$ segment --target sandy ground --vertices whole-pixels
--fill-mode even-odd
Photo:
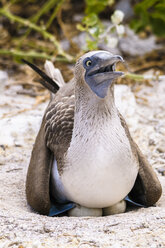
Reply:
[[[31,247],[35,248],[40,247],[79,247],[83,248],[90,247],[149,247],[154,248],[161,247],[165,247],[165,195],[162,196],[156,207],[145,208],[137,209],[121,214],[105,217],[94,218],[52,217],[43,216],[31,211],[26,202],[25,193],[25,182],[26,174],[32,148],[41,120],[43,113],[47,103],[43,103],[34,107],[35,98],[23,95],[18,95],[17,93],[21,86],[13,86],[8,89],[5,88],[5,80],[8,84],[8,77],[3,75],[1,82],[0,104],[1,108],[0,132],[0,234],[0,247],[17,247],[22,248],[27,247]],[[140,91],[136,93],[137,103],[128,86],[117,86],[116,95],[120,110],[122,111],[128,122],[133,136],[156,171],[164,189],[165,185],[165,86],[165,82],[154,83],[152,87],[140,86]]]

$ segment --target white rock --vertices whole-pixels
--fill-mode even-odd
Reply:
[[[36,241],[32,243],[32,248],[41,248],[42,246],[41,247],[41,242],[38,240],[36,240]]]

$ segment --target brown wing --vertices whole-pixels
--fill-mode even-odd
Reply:
[[[30,206],[36,211],[42,214],[48,215],[50,207],[49,186],[49,182],[50,174],[52,159],[53,159],[52,152],[47,148],[44,137],[45,136],[44,123],[44,119],[38,134],[32,151],[31,158],[28,170],[26,181],[26,194],[27,200]]]
[[[72,134],[73,125],[74,113],[74,105],[75,107],[74,100],[74,95],[69,95],[71,96],[61,96],[60,99],[56,99],[51,103],[47,109],[45,116],[45,135],[46,143],[49,148],[55,155],[59,157],[62,153],[62,156],[67,150],[69,146],[71,140]]]
[[[54,97],[48,106],[46,111],[38,134],[32,151],[31,158],[28,170],[26,181],[26,194],[27,200],[30,206],[39,213],[48,215],[51,204],[50,199],[50,193],[49,189],[50,181],[50,173],[53,159],[55,155],[57,160],[60,160],[60,154],[63,154],[67,149],[70,143],[72,134],[74,113],[74,90],[73,83],[70,83],[60,89]]]
[[[124,119],[120,113],[120,117],[122,126],[125,128],[127,136],[129,137],[133,152],[137,154],[139,162],[139,172],[134,186],[132,190],[129,195],[131,196],[131,199],[144,205],[149,206],[150,206],[156,203],[159,199],[162,193],[162,188],[160,183],[155,172],[146,159],[135,142],[133,140],[130,134],[126,123]]]
[[[45,116],[45,138],[47,146],[53,153],[57,161],[59,173],[61,173],[63,169],[63,159],[64,155],[68,148],[69,147],[72,135],[73,126],[74,120],[74,113],[75,103],[74,88],[69,87],[67,91],[67,94],[65,93],[63,87],[60,93],[59,94],[54,99],[48,107]]]

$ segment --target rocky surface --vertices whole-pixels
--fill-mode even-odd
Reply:
[[[148,247],[152,248],[165,247],[165,196],[163,190],[163,195],[156,207],[136,209],[125,213],[106,217],[93,218],[53,217],[42,216],[32,211],[27,205],[25,195],[25,182],[26,174],[32,148],[47,102],[35,105],[35,98],[33,97],[17,94],[19,86],[13,86],[6,89],[5,84],[9,80],[6,74],[1,73],[0,112],[0,199],[0,247],[6,248],[9,247],[27,248],[48,247],[79,247],[83,248],[92,247]],[[116,101],[119,108],[125,117],[129,125],[132,135],[143,151],[158,174],[164,190],[165,184],[165,81],[154,82],[152,87],[141,85],[135,96],[127,85],[116,86]]]

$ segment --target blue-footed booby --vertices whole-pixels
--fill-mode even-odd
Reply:
[[[26,194],[29,205],[35,210],[40,213],[52,216],[66,212],[69,216],[97,216],[113,214],[125,211],[126,205],[124,200],[126,197],[140,205],[145,206],[150,206],[156,203],[160,197],[162,189],[158,179],[155,173],[131,137],[128,128],[124,119],[115,106],[114,97],[114,81],[124,73],[115,70],[116,63],[123,60],[122,56],[112,54],[106,51],[99,50],[86,53],[76,61],[73,80],[67,84],[63,82],[60,84],[52,79],[38,68],[30,63],[25,61],[47,81],[44,84],[53,94],[43,118],[41,126],[34,145],[28,170],[26,184]]]

